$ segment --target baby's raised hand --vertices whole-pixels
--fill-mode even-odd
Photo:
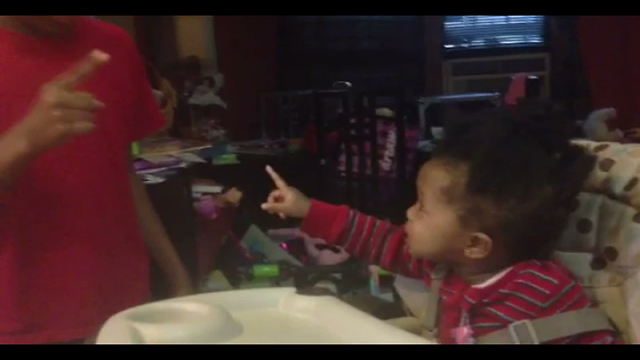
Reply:
[[[266,166],[266,170],[274,182],[276,189],[270,193],[266,202],[261,205],[261,208],[271,214],[277,214],[283,219],[289,217],[298,218],[302,218],[306,217],[311,206],[311,200],[305,195],[297,189],[288,185],[270,166]]]

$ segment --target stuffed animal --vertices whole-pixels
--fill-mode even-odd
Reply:
[[[217,218],[221,209],[227,207],[238,207],[244,194],[235,187],[228,190],[224,193],[216,196],[210,194],[201,196],[194,204],[197,213],[203,216],[204,218],[212,220]]]
[[[583,129],[586,136],[589,140],[604,142],[621,142],[624,138],[623,132],[619,129],[610,130],[609,122],[617,117],[617,111],[613,108],[606,108],[597,110],[591,113],[583,124]]]

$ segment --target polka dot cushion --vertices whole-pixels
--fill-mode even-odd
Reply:
[[[575,141],[575,143],[582,146],[587,149],[593,154],[597,156],[597,164],[586,184],[584,190],[588,192],[596,193],[606,195],[613,199],[618,200],[640,210],[640,144],[601,143],[582,140]]]
[[[574,142],[584,147],[597,156],[597,163],[578,198],[566,228],[558,245],[555,257],[572,271],[578,279],[608,313],[625,334],[628,342],[640,342],[639,338],[633,334],[640,334],[640,302],[640,145],[595,142],[580,140]]]

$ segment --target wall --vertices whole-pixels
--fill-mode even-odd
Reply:
[[[592,101],[595,108],[613,107],[617,109],[617,118],[609,125],[626,129],[640,126],[640,73],[640,69],[637,65],[640,60],[640,46],[637,39],[637,35],[640,30],[640,16],[580,16],[579,21],[579,38],[583,57],[592,95]]]
[[[578,30],[578,16],[549,16],[549,50],[551,57],[551,98],[567,108],[574,119],[584,119],[592,109],[590,95],[590,89],[582,55],[580,51],[580,44]]]
[[[259,93],[275,91],[277,87],[277,48],[278,16],[214,16],[214,29],[219,71],[225,75],[225,84],[221,92],[221,96],[228,104],[226,119],[226,125],[234,139],[247,139],[257,134],[259,129]]]
[[[112,23],[121,27],[140,43],[141,51],[157,63],[164,65],[188,56],[195,55],[202,59],[206,72],[217,71],[217,62],[214,32],[213,16],[96,16],[101,20]]]
[[[202,61],[204,73],[214,72],[218,69],[215,40],[214,21],[214,16],[174,16],[176,36],[177,48],[179,57],[182,58],[194,55],[199,57]]]
[[[99,19],[119,26],[126,30],[131,36],[135,38],[136,34],[134,20],[134,16],[95,16]]]
[[[425,92],[424,96],[433,96],[443,94],[442,66],[443,60],[442,53],[443,31],[443,26],[444,16],[425,16]]]

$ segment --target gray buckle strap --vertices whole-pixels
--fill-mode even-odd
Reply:
[[[577,310],[561,313],[546,317],[532,320],[525,320],[514,322],[504,329],[496,331],[484,336],[476,338],[476,344],[537,344],[589,332],[605,330],[615,331],[607,316],[601,309],[595,308]]]
[[[424,314],[423,325],[425,336],[432,337],[437,337],[437,326],[439,310],[439,305],[440,299],[439,294],[442,283],[448,271],[447,267],[443,265],[436,265],[431,274],[431,287],[428,300],[427,307]]]
[[[535,330],[530,320],[523,320],[519,321],[510,324],[507,328],[514,344],[538,344],[540,343]]]

